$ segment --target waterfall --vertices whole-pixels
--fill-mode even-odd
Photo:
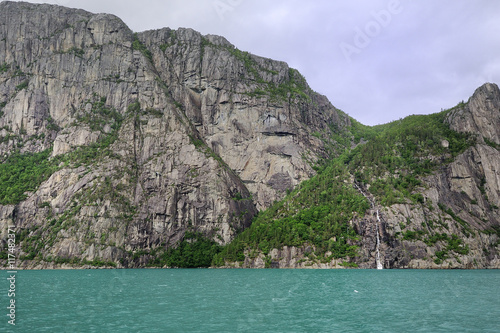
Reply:
[[[379,225],[380,221],[379,210],[375,208],[375,204],[372,198],[365,194],[363,190],[355,183],[354,182],[354,187],[366,198],[367,198],[371,205],[372,209],[376,209],[377,220],[376,225],[376,265],[377,269],[381,269],[380,270],[384,268],[382,263],[380,259],[380,240]]]
[[[380,220],[379,214],[379,212],[378,208],[376,212],[377,214],[376,233],[376,261],[377,269],[383,269],[383,266],[380,260],[380,253],[379,249],[380,245],[379,226]]]

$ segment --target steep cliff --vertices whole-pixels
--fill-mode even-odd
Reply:
[[[187,231],[204,236],[220,244],[228,243],[236,233],[249,226],[258,209],[266,208],[302,181],[315,175],[311,163],[328,157],[332,152],[316,133],[329,136],[350,124],[349,118],[334,108],[326,98],[311,91],[303,77],[284,63],[255,56],[237,49],[222,37],[202,35],[190,29],[164,29],[134,34],[118,17],[56,6],[4,1],[0,5],[0,154],[2,185],[0,204],[1,246],[5,248],[8,225],[15,226],[23,266],[41,267],[70,262],[132,267],[145,265],[156,256],[178,245]]]

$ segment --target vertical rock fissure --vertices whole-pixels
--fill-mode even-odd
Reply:
[[[134,174],[135,182],[133,190],[133,197],[136,201],[136,197],[137,185],[139,181],[139,165],[137,153],[137,147],[138,143],[137,136],[137,131],[140,131],[140,126],[139,111],[136,111],[136,113],[134,116],[134,120],[133,141],[133,150],[134,156],[133,165],[134,171],[133,169]]]

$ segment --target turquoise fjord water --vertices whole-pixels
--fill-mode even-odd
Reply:
[[[500,332],[500,271],[494,270],[301,270],[150,269],[127,270],[68,270],[18,271],[16,278],[16,327],[7,324],[8,291],[7,272],[2,271],[1,307],[5,313],[0,332]]]

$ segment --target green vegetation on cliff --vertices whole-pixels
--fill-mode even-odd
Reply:
[[[148,266],[152,266],[161,267],[165,266],[183,268],[209,267],[211,266],[213,257],[221,251],[221,246],[214,241],[206,238],[200,233],[187,231],[182,241],[174,248],[170,248],[160,254],[155,254],[155,258],[149,261]]]
[[[0,165],[0,204],[16,204],[26,199],[27,195],[26,192],[30,192],[34,191],[56,171],[62,167],[61,162],[65,166],[71,165],[75,167],[84,164],[89,164],[94,163],[97,159],[113,154],[108,147],[116,140],[118,132],[122,124],[123,118],[118,112],[105,106],[106,99],[102,97],[94,96],[94,101],[87,101],[93,105],[89,112],[82,111],[76,118],[75,126],[82,124],[88,125],[94,131],[101,131],[102,134],[99,140],[87,146],[80,147],[66,154],[51,158],[52,149],[47,149],[41,152],[35,153],[21,153],[18,151],[6,158]],[[47,123],[51,126],[59,130],[50,117]],[[103,129],[106,125],[110,125],[110,131],[107,133],[103,133]]]
[[[286,246],[314,245],[315,255],[320,256],[329,261],[333,258],[355,257],[356,253],[358,236],[349,223],[355,216],[362,216],[369,207],[368,201],[348,183],[349,176],[347,168],[343,165],[342,160],[338,159],[323,168],[318,175],[302,183],[282,200],[260,214],[249,228],[245,230],[215,258],[214,264],[223,265],[225,261],[240,261],[244,259],[244,252],[248,251],[251,257],[257,255],[259,251],[267,255],[271,249]]]
[[[461,153],[475,142],[471,135],[452,131],[445,122],[447,110],[440,113],[429,115],[415,115],[383,125],[372,127],[378,134],[365,144],[358,146],[349,153],[345,161],[357,181],[364,184],[370,184],[370,192],[377,197],[382,205],[387,206],[396,203],[405,203],[408,199],[414,202],[421,201],[421,195],[414,193],[416,189],[421,183],[419,177],[428,175],[440,165],[450,163],[454,157]]]
[[[387,206],[396,203],[423,203],[423,197],[417,190],[421,183],[420,177],[428,175],[442,163],[447,163],[473,143],[473,137],[450,130],[444,121],[447,111],[427,116],[412,116],[384,125],[372,127],[365,126],[353,120],[349,128],[335,131],[333,137],[327,138],[317,133],[332,148],[331,153],[345,151],[333,159],[322,161],[315,167],[319,174],[309,180],[302,183],[283,199],[258,215],[250,227],[242,232],[228,246],[222,247],[198,233],[187,232],[183,240],[173,248],[149,254],[149,266],[196,267],[220,266],[228,262],[244,261],[246,255],[251,258],[261,253],[267,256],[272,249],[287,246],[312,246],[314,258],[324,261],[341,258],[348,260],[356,257],[360,238],[350,223],[354,218],[362,218],[370,206],[368,200],[352,186],[353,179],[363,185],[370,185],[369,190],[382,205]],[[25,192],[34,190],[64,163],[76,165],[90,163],[98,155],[102,155],[115,140],[123,119],[116,111],[107,109],[103,97],[92,102],[92,111],[78,115],[78,122],[86,123],[94,130],[100,130],[111,119],[111,132],[95,143],[54,159],[49,158],[51,150],[33,154],[16,153],[8,157],[0,166],[0,204],[15,204],[27,198]],[[456,236],[451,238],[440,234],[426,236],[420,231],[406,230],[401,237],[406,240],[424,240],[433,244],[440,240],[449,244],[436,254],[435,262],[440,263],[447,257],[449,250],[464,254],[467,250]],[[37,245],[41,240],[31,237],[25,237],[29,243],[23,242],[30,257],[35,257]],[[129,111],[141,107],[136,103],[129,106]]]
[[[39,153],[32,153],[22,154],[18,152],[11,155],[0,165],[0,204],[3,205],[19,203],[27,197],[26,192],[35,191],[41,183],[49,178],[52,173],[58,169],[56,164],[48,159],[52,150],[46,150]]]
[[[271,249],[286,246],[296,246],[309,245],[314,247],[316,257],[326,261],[336,258],[351,258],[357,255],[357,241],[359,237],[350,225],[352,218],[362,218],[370,207],[368,200],[353,188],[353,180],[365,185],[370,184],[369,190],[383,206],[389,206],[395,203],[423,203],[423,196],[416,190],[421,183],[420,177],[428,175],[438,167],[440,163],[449,163],[456,156],[474,143],[474,138],[469,135],[453,132],[445,122],[447,111],[435,114],[422,116],[412,116],[384,125],[371,127],[365,126],[353,120],[351,127],[341,131],[337,130],[332,138],[323,138],[328,145],[335,145],[331,152],[346,149],[338,157],[322,162],[316,167],[318,174],[309,180],[302,183],[292,192],[258,216],[250,227],[241,233],[214,258],[214,265],[223,265],[227,262],[243,261],[246,255],[252,258],[260,253],[267,255]],[[446,237],[445,241],[451,245],[457,243],[456,237],[450,239]],[[449,245],[444,251],[457,250],[456,246]],[[350,149],[351,142],[358,145]]]

